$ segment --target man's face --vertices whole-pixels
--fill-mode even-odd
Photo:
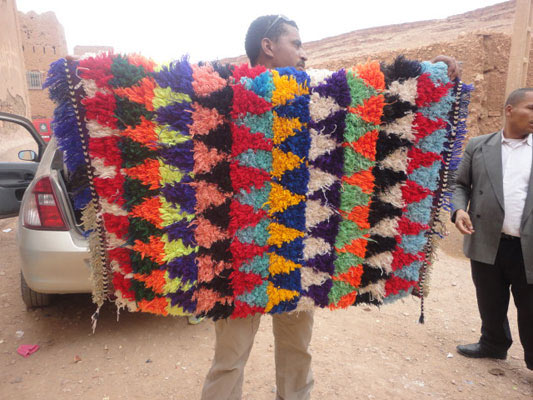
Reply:
[[[522,135],[533,132],[533,92],[530,91],[525,93],[520,101],[514,105],[507,105],[505,111],[506,117],[513,131]]]
[[[300,70],[305,70],[305,62],[307,59],[305,52],[303,48],[298,29],[291,25],[284,24],[284,31],[276,41],[272,43],[272,56],[270,68],[294,67]]]

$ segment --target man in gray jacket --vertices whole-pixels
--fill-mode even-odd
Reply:
[[[468,142],[459,168],[453,202],[456,210],[452,218],[458,230],[464,234],[464,254],[471,259],[472,278],[476,289],[477,301],[482,323],[480,339],[478,343],[457,346],[458,352],[467,357],[505,359],[512,342],[507,315],[511,290],[518,313],[518,325],[520,337],[524,350],[527,368],[533,369],[533,176],[532,172],[533,152],[532,140],[533,124],[533,88],[521,88],[511,93],[505,104],[505,121],[503,130],[498,132],[473,138]]]

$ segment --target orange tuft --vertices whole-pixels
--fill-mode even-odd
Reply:
[[[154,292],[162,295],[164,291],[164,287],[166,283],[165,276],[166,270],[154,270],[149,274],[134,274],[134,278],[139,281],[144,282],[146,287],[151,288]]]
[[[160,209],[162,205],[159,197],[152,197],[137,205],[133,207],[132,211],[130,213],[130,217],[138,217],[142,219],[147,220],[159,229],[162,229],[162,225],[163,221],[160,215]]]
[[[158,137],[154,129],[154,123],[143,116],[141,116],[141,123],[133,127],[127,127],[127,129],[118,132],[123,136],[131,138],[133,140],[146,146],[152,150],[158,149],[157,140],[158,142]]]
[[[350,244],[345,246],[341,249],[335,249],[339,252],[342,253],[346,253],[348,252],[353,254],[361,258],[365,258],[367,243],[367,239],[368,235],[363,235],[365,236],[364,238],[360,238],[353,240]]]
[[[374,124],[375,125],[381,125],[381,118],[383,114],[383,109],[385,104],[384,95],[377,95],[363,100],[363,105],[359,105],[356,107],[348,107],[348,110],[352,113],[359,115],[365,122]]]
[[[114,93],[119,96],[128,98],[130,101],[144,105],[148,111],[153,111],[154,109],[152,102],[154,97],[155,81],[152,77],[145,77],[136,85],[132,87],[124,88],[118,88],[114,89]]]
[[[336,276],[332,276],[332,279],[336,281],[341,281],[345,282],[349,284],[355,288],[359,287],[361,283],[361,279],[363,272],[363,265],[357,265],[359,266],[352,267],[344,273]]]
[[[342,145],[352,147],[355,151],[372,161],[375,161],[376,149],[376,144],[379,134],[377,130],[374,130],[367,133],[361,137],[355,142],[348,143]]]
[[[159,161],[155,159],[147,159],[144,163],[130,168],[125,169],[125,173],[130,177],[140,180],[143,184],[148,185],[151,190],[155,190],[160,188],[160,175],[159,171],[160,165]]]
[[[355,68],[357,73],[360,78],[364,80],[367,85],[372,87],[378,90],[385,90],[385,82],[384,75],[381,70],[380,65],[378,61],[370,61],[363,64],[358,64]]]
[[[155,67],[157,64],[153,60],[145,58],[145,57],[139,54],[131,54],[127,56],[129,63],[136,66],[142,66],[148,72],[153,72]]]
[[[365,170],[354,173],[353,175],[349,177],[343,176],[343,181],[351,185],[355,185],[360,187],[364,193],[368,194],[372,194],[374,189],[374,183],[375,179],[372,173],[371,169]]]
[[[370,208],[367,204],[366,206],[355,206],[348,215],[346,218],[357,224],[360,229],[370,229],[370,224],[368,219]]]
[[[357,296],[357,294],[354,290],[354,292],[348,294],[341,297],[341,299],[335,304],[330,304],[329,307],[332,310],[342,308],[346,308],[354,304]]]
[[[164,244],[159,238],[154,236],[150,236],[149,243],[146,243],[136,239],[133,248],[133,250],[141,254],[143,258],[147,256],[148,257],[160,265],[165,265],[164,259],[165,253]]]
[[[145,299],[142,300],[137,303],[140,311],[160,315],[167,316],[168,312],[166,309],[168,302],[167,298],[163,297],[155,297],[154,299],[149,301]]]

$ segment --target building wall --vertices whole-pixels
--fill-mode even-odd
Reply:
[[[54,12],[47,12],[40,14],[31,11],[27,13],[19,12],[20,28],[22,43],[22,49],[26,68],[26,72],[39,72],[41,75],[41,82],[44,83],[49,66],[54,61],[60,58],[64,57],[68,54],[67,45],[63,28],[59,22]],[[54,104],[49,98],[47,90],[39,89],[34,89],[29,86],[29,97],[32,111],[31,116],[33,119],[38,118],[51,118],[53,114]]]
[[[31,117],[30,105],[26,83],[24,60],[21,47],[21,38],[15,0],[0,0],[0,105],[0,111],[12,113],[28,117]],[[2,128],[0,135],[7,134]]]
[[[114,52],[114,48],[111,46],[84,46],[76,45],[73,50],[75,56],[84,56],[94,54],[98,54],[103,52],[112,53]]]

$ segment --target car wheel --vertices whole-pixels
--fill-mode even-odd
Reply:
[[[26,282],[22,272],[20,272],[21,286],[21,290],[22,298],[24,302],[28,308],[44,307],[49,305],[51,301],[51,294],[45,294],[36,292],[29,287]]]

